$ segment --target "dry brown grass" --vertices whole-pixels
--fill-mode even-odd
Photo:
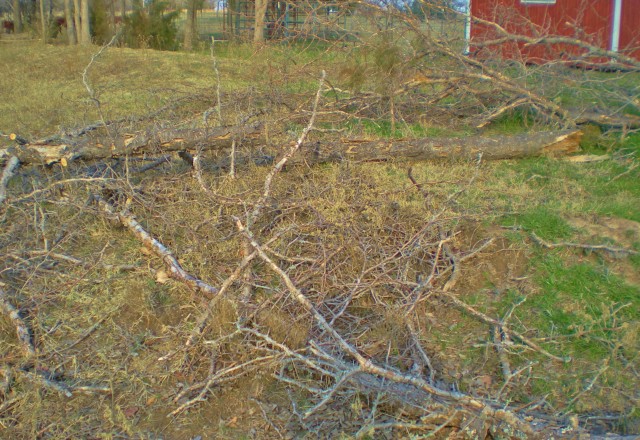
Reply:
[[[637,270],[637,260],[568,250],[544,251],[525,235],[499,226],[516,223],[550,234],[544,238],[595,239],[563,225],[570,214],[588,217],[584,211],[612,196],[589,194],[588,174],[608,180],[624,170],[621,160],[589,170],[554,160],[533,160],[522,163],[482,164],[473,186],[468,184],[477,169],[476,163],[414,163],[413,174],[429,194],[428,200],[409,182],[406,163],[348,163],[290,168],[276,178],[268,206],[251,227],[261,243],[279,235],[270,246],[278,263],[327,319],[349,304],[334,326],[369,359],[403,372],[412,372],[418,355],[406,323],[410,323],[433,364],[437,386],[459,389],[477,397],[511,402],[513,407],[539,403],[536,415],[553,415],[568,426],[574,413],[584,427],[637,433],[638,285],[607,270],[617,264]],[[242,165],[235,180],[213,166],[221,158],[205,155],[205,183],[216,196],[204,192],[189,167],[179,162],[127,178],[123,163],[109,162],[118,180],[77,184],[2,208],[0,281],[31,329],[38,356],[25,366],[12,323],[1,316],[1,362],[17,372],[0,405],[0,436],[8,438],[232,438],[318,435],[329,438],[354,436],[365,423],[396,421],[420,424],[429,411],[419,405],[399,405],[392,396],[345,386],[324,409],[306,420],[295,415],[318,403],[315,395],[273,379],[279,375],[316,387],[328,387],[332,381],[293,362],[269,361],[240,378],[214,386],[205,401],[176,417],[168,415],[188,398],[173,402],[174,396],[211,374],[274,352],[252,334],[235,334],[237,320],[306,355],[312,339],[327,350],[337,350],[301,305],[292,300],[281,279],[257,261],[252,265],[251,298],[243,298],[243,284],[238,281],[216,305],[202,338],[192,347],[184,347],[208,301],[176,281],[156,282],[163,264],[127,231],[103,218],[87,196],[97,192],[122,208],[127,202],[141,224],[174,252],[186,270],[218,288],[241,261],[242,240],[231,217],[245,218],[261,195],[268,167]],[[2,43],[0,57],[9,76],[3,76],[0,129],[34,137],[97,120],[95,108],[87,99],[79,78],[92,50],[58,47],[39,48],[32,42]],[[212,72],[208,56],[113,49],[92,68],[92,79],[109,119],[142,114],[202,88],[208,92],[132,128],[183,121],[199,125],[202,111],[211,105]],[[260,119],[272,132],[264,153],[280,153],[309,115],[281,107],[277,97],[304,108],[311,97],[297,93],[309,86],[305,70],[297,88],[278,75],[293,65],[270,67],[269,58],[280,59],[267,51],[255,64],[233,57],[220,61],[227,113],[231,120],[258,107],[268,109]],[[493,318],[503,317],[520,299],[509,325],[558,356],[572,355],[573,362],[566,367],[516,342],[509,353],[512,369],[525,368],[505,386],[490,327],[455,308],[438,293],[448,278],[450,263],[437,249],[439,241],[448,234],[451,253],[463,258],[491,237],[495,241],[474,258],[462,263],[453,295]],[[66,168],[27,169],[11,183],[11,198],[65,177],[89,172],[89,163]],[[109,393],[65,397],[28,379],[27,371],[49,375],[72,386],[97,385],[109,387]],[[408,313],[412,288],[433,270],[443,274]],[[46,249],[83,260],[81,265],[31,252]],[[639,237],[624,232],[615,243],[637,249]],[[548,209],[543,222],[531,213],[532,207]],[[402,439],[414,431],[408,429],[387,430]],[[260,78],[255,65],[272,68]],[[638,190],[629,184],[629,194],[635,198]],[[324,134],[312,132],[310,144]],[[135,265],[123,271],[112,266]],[[177,350],[168,360],[157,360]]]

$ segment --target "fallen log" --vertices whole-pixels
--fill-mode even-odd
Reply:
[[[222,127],[213,129],[172,129],[156,131],[151,133],[144,133],[123,135],[116,139],[103,138],[85,138],[76,141],[60,139],[56,142],[49,138],[31,142],[16,142],[16,145],[5,148],[0,148],[0,164],[4,163],[10,156],[16,156],[22,164],[31,164],[50,165],[56,163],[68,163],[80,160],[85,161],[130,156],[157,156],[168,152],[195,151],[201,148],[205,150],[215,150],[230,147],[233,139],[239,137],[248,142],[260,136],[260,131],[259,127],[239,129],[235,127]]]
[[[292,163],[319,163],[346,160],[367,161],[407,160],[412,161],[446,159],[475,159],[481,154],[484,160],[511,159],[538,156],[560,156],[578,151],[582,133],[578,130],[566,130],[513,135],[487,136],[481,135],[458,138],[426,138],[407,140],[363,140],[319,141],[302,150],[292,159]],[[196,129],[168,130],[149,135],[143,134],[123,138],[111,144],[94,140],[75,144],[51,144],[34,142],[0,149],[0,164],[13,155],[24,164],[39,164],[68,163],[78,160],[93,160],[129,156],[152,156],[181,151],[195,152],[199,149],[206,151],[216,151],[230,149],[234,139],[239,137],[233,128],[221,128],[213,130]],[[244,144],[259,144],[262,136],[259,127],[241,134]]]
[[[573,153],[578,151],[583,132],[577,130],[532,133],[508,136],[506,135],[489,137],[480,135],[460,138],[426,138],[411,140],[343,141],[339,144],[325,146],[318,144],[306,150],[303,160],[309,163],[317,163],[340,160],[367,161],[407,160],[412,161],[446,159],[450,160],[461,159],[476,159],[482,154],[482,160],[495,160],[542,156],[559,156]],[[293,162],[302,160],[294,157]]]
[[[602,128],[611,129],[623,129],[632,130],[640,128],[640,117],[630,114],[614,115],[610,115],[593,111],[582,112],[574,116],[574,120],[577,125],[584,125],[589,124],[596,125]]]

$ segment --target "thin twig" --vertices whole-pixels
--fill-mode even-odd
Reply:
[[[572,247],[581,249],[592,250],[600,250],[608,252],[614,254],[623,254],[636,255],[640,254],[640,252],[630,249],[613,247],[605,245],[593,245],[577,243],[566,242],[554,243],[550,243],[544,240],[535,234],[535,232],[531,231],[530,234],[533,240],[538,244],[546,248],[551,249],[562,247]]]
[[[40,194],[45,193],[54,189],[57,187],[62,186],[73,183],[113,182],[114,182],[118,179],[110,178],[72,178],[58,181],[51,184],[45,188],[35,190],[30,193],[14,199],[11,199],[11,202],[14,203],[21,202],[32,198]]]
[[[273,179],[283,168],[289,160],[301,147],[304,143],[315,122],[317,113],[317,109],[320,99],[326,76],[326,72],[322,71],[318,89],[316,93],[312,109],[312,113],[309,122],[294,145],[290,149],[276,164],[265,178],[263,193],[254,209],[248,217],[246,226],[250,227],[259,216],[267,201],[271,193],[271,188]]]
[[[567,408],[571,408],[572,405],[583,395],[591,390],[600,376],[608,370],[609,366],[608,362],[605,362],[603,366],[599,370],[586,387],[576,394],[566,405]],[[565,415],[569,412],[567,411]]]
[[[98,321],[95,323],[88,329],[75,341],[66,346],[59,350],[57,350],[58,353],[64,351],[68,350],[76,346],[85,340],[95,332],[103,322],[110,318],[113,313],[119,309],[117,309],[112,312],[108,313]]]
[[[479,412],[483,412],[488,416],[495,418],[509,424],[527,434],[533,434],[533,429],[529,424],[521,420],[512,412],[505,409],[495,409],[488,403],[457,391],[448,391],[435,387],[419,377],[402,373],[379,365],[364,356],[329,324],[307,297],[299,290],[288,275],[276,264],[270,258],[263,250],[250,231],[246,229],[238,218],[234,218],[237,228],[250,242],[252,247],[257,251],[259,256],[282,280],[287,287],[293,298],[311,314],[316,322],[338,345],[344,352],[356,361],[361,371],[396,383],[410,385],[431,395],[457,402]]]
[[[606,183],[607,185],[616,180],[630,173],[640,166],[640,163],[636,163],[630,167],[625,171],[617,175],[609,180],[610,181]]]
[[[345,383],[355,375],[360,372],[360,368],[353,368],[353,369],[343,372],[332,387],[323,394],[325,394],[321,401],[308,410],[303,413],[302,418],[306,419],[310,417],[317,411],[327,404],[331,400],[335,394],[342,386]]]
[[[210,376],[207,380],[203,382],[202,388],[198,395],[185,402],[168,415],[176,416],[197,403],[206,401],[206,395],[210,392],[212,387],[217,383],[221,383],[225,378],[233,373],[232,379],[248,374],[251,370],[247,367],[255,368],[257,364],[261,364],[276,358],[276,356],[270,355],[252,359],[239,365],[223,369]],[[183,397],[185,393],[181,393],[173,399],[176,401]]]
[[[552,359],[560,362],[567,363],[571,361],[571,357],[566,357],[562,358],[552,354],[540,346],[532,340],[519,333],[514,330],[507,328],[503,323],[484,314],[478,311],[472,307],[456,298],[452,294],[445,292],[438,292],[439,295],[443,296],[461,310],[482,321],[493,326],[501,326],[505,331],[519,339],[526,345],[538,352]]]
[[[505,382],[507,382],[511,379],[512,372],[509,360],[505,349],[503,343],[503,338],[504,334],[502,326],[497,325],[493,327],[493,336],[494,346],[499,358],[500,363],[502,372]]]
[[[119,30],[111,39],[108,43],[102,46],[97,53],[93,54],[89,62],[83,71],[82,76],[82,81],[88,93],[91,100],[95,105],[98,111],[102,124],[113,143],[114,140],[109,130],[108,125],[102,110],[101,102],[97,97],[95,91],[90,85],[88,77],[88,73],[93,64],[102,54],[106,49],[113,45],[120,36]]]

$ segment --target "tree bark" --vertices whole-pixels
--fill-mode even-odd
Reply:
[[[80,0],[73,0],[74,10],[73,12],[74,16],[74,23],[76,34],[76,44],[78,43],[81,37],[82,31],[81,15]]]
[[[343,160],[364,161],[412,160],[463,159],[476,159],[481,156],[482,160],[497,160],[541,156],[561,156],[579,151],[579,144],[583,133],[578,130],[566,130],[564,131],[531,133],[509,136],[505,135],[489,137],[483,135],[460,138],[427,138],[397,141],[391,140],[361,141],[345,141],[341,143],[324,146],[320,145],[313,149],[307,148],[303,160],[309,163],[319,163]],[[299,157],[293,161],[299,161]]]
[[[593,111],[588,111],[586,112],[582,112],[573,116],[575,123],[580,125],[587,124],[593,124],[604,128],[627,129],[636,129],[640,128],[640,117],[635,115],[629,114],[617,115],[611,116]]]
[[[235,20],[236,16],[237,0],[227,0],[227,5],[226,9],[224,13],[224,18],[226,21],[226,28],[225,30],[229,37],[235,37]]]
[[[255,9],[254,32],[254,43],[260,43],[264,42],[265,38],[264,32],[265,24],[266,13],[269,0],[255,0]]]
[[[72,15],[71,8],[71,0],[64,0],[64,6],[65,18],[67,25],[67,36],[69,45],[73,45],[77,44],[76,31],[74,19]]]
[[[41,24],[42,40],[45,45],[47,42],[47,23],[44,10],[44,0],[39,0],[40,18]]]
[[[113,35],[115,35],[117,31],[116,14],[116,0],[109,0],[108,3],[110,26]]]
[[[83,45],[91,45],[90,22],[90,16],[89,12],[90,8],[89,0],[80,0],[81,17],[80,19],[81,23],[80,38],[80,43]]]
[[[14,28],[14,32],[17,33],[21,33],[22,31],[22,17],[20,4],[20,0],[13,0],[13,8]]]
[[[198,0],[187,0],[187,15],[185,24],[184,35],[183,48],[188,51],[190,51],[193,49],[193,45],[194,39],[197,34],[196,23],[197,25],[197,6],[196,4]]]
[[[481,155],[483,160],[512,159],[539,156],[556,156],[569,154],[578,151],[582,132],[577,130],[534,133],[511,136],[474,136],[463,138],[427,138],[411,140],[386,140],[364,141],[351,140],[329,143],[320,142],[302,148],[298,154],[290,159],[290,163],[314,164],[347,160],[366,162],[371,161],[404,161],[476,159]],[[168,130],[150,135],[143,134],[117,140],[116,144],[88,139],[74,144],[61,142],[44,141],[27,143],[0,150],[0,164],[15,154],[23,164],[52,164],[64,160],[69,163],[75,160],[92,160],[127,156],[160,155],[169,152],[186,151],[195,152],[199,147],[203,150],[218,151],[230,149],[234,138],[242,137],[245,145],[262,143],[262,133],[258,131],[248,133],[232,128],[220,128],[216,130]]]

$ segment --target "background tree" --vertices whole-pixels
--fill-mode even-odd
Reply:
[[[80,0],[73,0],[73,4],[74,24],[76,32],[76,45],[79,41],[80,39],[82,24],[81,26],[80,5]]]
[[[113,34],[110,24],[109,7],[104,0],[93,0],[93,1],[90,13],[90,29],[93,40],[95,43],[101,45],[106,43],[112,38]]]
[[[39,0],[40,19],[42,36],[42,40],[46,45],[47,39],[47,20],[45,14],[44,4],[44,0]]]
[[[133,7],[133,11],[124,18],[124,36],[123,40],[127,46],[135,48],[144,47],[149,47],[161,50],[177,50],[177,32],[176,21],[181,11],[166,12],[168,5],[166,2],[152,0],[147,7],[143,7],[141,2],[134,0]]]
[[[183,46],[185,50],[192,50],[194,45],[198,38],[197,25],[197,12],[203,8],[204,0],[187,0],[187,14],[185,26],[184,31],[184,35]]]
[[[237,4],[237,0],[227,0],[226,4],[226,8],[227,12],[225,15],[226,23],[226,29],[228,33],[230,38],[235,35],[235,21]]]
[[[64,0],[64,6],[65,18],[67,26],[67,37],[69,45],[73,45],[77,44],[77,40],[75,22],[74,17],[72,14],[71,0]]]
[[[20,0],[13,0],[13,8],[14,28],[14,32],[18,33],[22,32],[22,18],[21,13]]]
[[[90,0],[80,0],[80,21],[81,25],[80,32],[80,43],[83,45],[91,45],[90,20]]]
[[[268,3],[269,0],[255,0],[255,12],[254,35],[254,43],[259,43],[265,40],[264,30],[265,26],[265,20]]]

